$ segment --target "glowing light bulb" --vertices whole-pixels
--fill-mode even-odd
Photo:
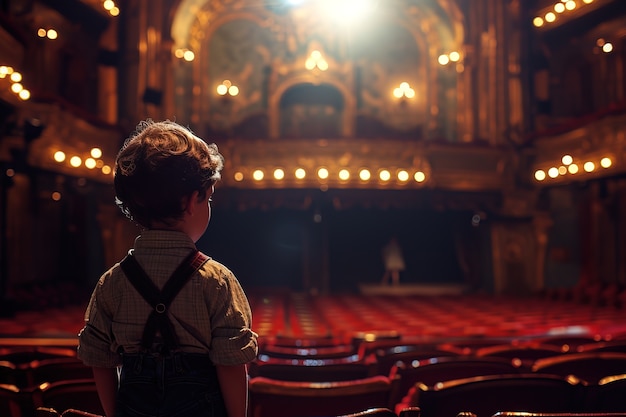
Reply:
[[[264,177],[264,174],[262,170],[258,169],[253,172],[253,179],[257,181],[261,181]]]
[[[546,176],[546,175],[545,171],[541,170],[536,170],[534,176],[537,181],[541,181],[545,180]]]
[[[284,170],[280,168],[278,168],[274,170],[274,178],[277,180],[281,180],[284,178],[285,174]]]

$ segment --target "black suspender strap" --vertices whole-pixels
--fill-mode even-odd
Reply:
[[[179,346],[179,341],[167,312],[170,304],[194,273],[198,269],[208,260],[208,256],[199,251],[194,251],[179,265],[160,291],[130,252],[120,264],[125,274],[131,283],[139,293],[153,308],[145,326],[141,342],[143,349],[148,350],[152,347],[157,331],[162,334],[165,352]]]

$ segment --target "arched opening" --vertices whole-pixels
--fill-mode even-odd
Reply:
[[[284,92],[280,100],[279,106],[280,118],[280,137],[285,138],[336,138],[341,137],[342,125],[342,115],[345,107],[342,95],[335,87],[327,84],[315,85],[308,83],[295,85]]]

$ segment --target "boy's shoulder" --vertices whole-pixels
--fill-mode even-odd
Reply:
[[[101,275],[98,281],[98,285],[102,286],[106,284],[110,284],[121,276],[124,277],[123,272],[120,265],[121,261],[117,262],[107,270],[103,273]]]
[[[200,270],[206,273],[221,274],[219,275],[226,274],[232,274],[232,272],[227,266],[220,262],[209,256],[207,260],[200,268]]]

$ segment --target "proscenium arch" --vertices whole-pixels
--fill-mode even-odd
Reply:
[[[428,102],[434,106],[445,107],[449,104],[438,92],[437,83],[437,74],[441,72],[436,58],[441,53],[457,50],[462,52],[464,44],[465,28],[464,18],[458,5],[454,0],[409,0],[395,10],[398,21],[411,33],[420,51],[424,51],[429,58],[426,69],[429,86]],[[233,6],[225,5],[223,0],[178,0],[171,15],[171,37],[176,47],[189,47],[200,56],[207,53],[206,42],[220,26],[234,19],[249,19],[263,25],[273,14],[265,8],[258,8],[258,0],[240,0]],[[349,136],[354,133],[354,101],[340,81],[329,78],[322,81],[335,86],[342,92],[346,106],[344,113],[343,134]],[[286,89],[304,80],[299,76],[285,85],[277,86],[282,89],[273,94],[268,103],[268,114],[270,119],[270,136],[278,137],[279,120],[271,115],[277,115],[277,100]],[[194,83],[202,77],[203,68],[201,62],[208,62],[204,57],[191,64],[187,71]],[[191,94],[186,97],[191,103],[191,113],[196,114],[201,111],[200,107],[202,96]],[[173,60],[174,70],[180,69],[178,63]],[[420,24],[425,20],[432,22],[424,27]],[[259,13],[250,13],[251,7],[258,9]],[[172,87],[179,91],[180,81]],[[206,18],[211,13],[211,19]],[[439,112],[440,117],[444,114]]]

